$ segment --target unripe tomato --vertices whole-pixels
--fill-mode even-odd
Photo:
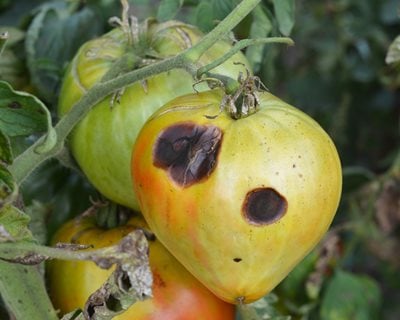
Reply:
[[[154,111],[173,98],[194,91],[192,86],[194,81],[189,73],[180,69],[175,69],[133,84],[121,92],[120,101],[111,106],[111,96],[98,103],[73,131],[70,143],[73,154],[81,168],[93,185],[109,199],[138,211],[139,209],[136,198],[133,192],[130,171],[130,159],[132,147],[138,133],[144,123]],[[162,24],[147,20],[146,29],[133,44],[129,44],[127,35],[120,29],[115,29],[97,39],[89,41],[80,48],[66,72],[59,98],[59,115],[64,115],[95,84],[101,80],[105,73],[114,67],[113,63],[126,54],[134,55],[132,59],[136,60],[136,69],[155,61],[176,55],[199,41],[203,35],[199,30],[192,26],[175,21],[170,21]],[[235,78],[249,67],[244,55],[239,53],[211,71],[217,73]],[[228,42],[221,40],[208,50],[198,61],[199,67],[208,64],[229,50],[231,46]],[[205,90],[205,83],[196,86],[196,90]]]
[[[259,110],[247,117],[235,120],[226,112],[219,113],[223,95],[219,90],[178,97],[156,112],[143,127],[136,141],[132,158],[132,172],[135,189],[143,214],[149,225],[158,238],[181,263],[207,287],[222,299],[234,303],[242,302],[247,303],[258,299],[273,289],[316,244],[327,230],[337,209],[341,191],[341,166],[335,146],[327,134],[313,119],[269,93],[258,91]]]
[[[122,314],[113,318],[120,320],[179,320],[204,319],[227,320],[234,319],[234,306],[219,299],[192,276],[158,241],[149,241],[149,259],[151,270],[153,274],[153,298],[136,302],[126,311]],[[92,262],[88,261],[74,261],[54,260],[48,262],[47,273],[50,295],[55,307],[60,310],[62,314],[84,307],[86,301],[92,293],[104,283],[112,271],[101,269]],[[138,227],[147,227],[143,219],[137,217],[130,220],[127,225],[107,230],[103,230],[97,226],[93,217],[81,217],[68,222],[56,233],[52,241],[53,245],[59,242],[93,245],[95,249],[115,244],[123,237]]]

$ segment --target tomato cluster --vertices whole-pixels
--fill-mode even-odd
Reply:
[[[108,98],[96,105],[74,130],[71,137],[71,150],[82,170],[98,190],[113,201],[140,211],[159,241],[150,245],[150,261],[155,279],[160,275],[168,289],[154,287],[155,299],[135,304],[127,313],[138,319],[147,319],[144,315],[153,314],[153,319],[181,319],[193,319],[186,313],[190,309],[202,319],[233,319],[233,305],[255,301],[271,291],[319,241],[327,230],[335,214],[341,194],[341,165],[335,146],[325,131],[309,116],[255,85],[254,78],[241,79],[238,94],[228,95],[221,89],[193,91],[193,78],[183,70],[173,70],[131,85],[118,94],[117,101],[113,105]],[[60,116],[69,111],[72,105],[106,74],[122,56],[130,55],[136,69],[148,64],[151,59],[161,59],[175,55],[201,38],[201,33],[193,27],[177,22],[164,23],[147,22],[144,41],[129,43],[121,29],[116,29],[98,39],[90,41],[81,48],[68,69],[61,92]],[[82,305],[87,297],[105,278],[108,273],[99,270],[91,263],[53,262],[49,268],[50,278],[64,278],[53,274],[75,272],[79,285],[61,281],[51,284],[50,289],[56,305],[64,312]],[[131,226],[108,231],[98,238],[99,229],[81,226],[90,222],[79,220],[67,225],[55,238],[59,241],[77,240],[101,246],[131,230]],[[250,69],[243,55],[237,54],[212,72],[238,79]],[[200,59],[199,65],[205,65],[229,50],[230,45],[222,40]],[[88,281],[89,274],[97,279]]]

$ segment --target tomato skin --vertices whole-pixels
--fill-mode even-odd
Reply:
[[[131,165],[134,185],[144,217],[157,237],[180,262],[207,287],[223,300],[234,303],[240,300],[248,303],[257,300],[272,290],[317,243],[327,230],[338,207],[342,184],[340,160],[333,142],[318,124],[307,115],[269,93],[260,93],[260,110],[244,119],[234,120],[225,112],[218,114],[223,93],[216,90],[183,96],[173,100],[154,114],[142,129],[134,146]],[[191,167],[182,162],[186,155],[173,153],[184,149],[185,142],[190,145]],[[218,150],[209,162],[195,163],[213,151]],[[198,167],[201,179],[192,179]],[[203,153],[196,153],[202,140]],[[180,136],[179,128],[186,132]],[[165,150],[158,151],[163,143]]]
[[[172,320],[219,319],[224,320],[234,319],[234,306],[219,299],[194,278],[156,239],[155,241],[149,241],[149,260],[154,279],[153,284],[153,298],[137,302],[122,314],[112,318],[119,320]],[[47,274],[50,295],[55,307],[63,314],[84,306],[88,297],[106,281],[112,270],[102,270],[92,262],[82,261],[68,261],[54,260],[47,263]],[[117,244],[119,240],[137,227],[147,227],[143,219],[137,217],[133,218],[124,226],[106,230],[97,227],[93,217],[83,217],[67,222],[54,236],[53,243],[62,242],[72,242],[82,244],[91,244],[96,248]]]
[[[75,128],[70,138],[70,146],[73,154],[79,165],[92,184],[104,195],[115,202],[139,211],[137,200],[133,192],[130,171],[130,159],[132,147],[138,133],[144,123],[152,113],[172,98],[194,91],[192,86],[194,81],[191,75],[182,69],[175,69],[147,79],[143,82],[137,83],[125,88],[119,102],[111,106],[111,96],[96,105]],[[67,70],[60,93],[58,110],[61,117],[68,112],[77,101],[112,68],[114,62],[128,52],[140,54],[141,48],[132,48],[128,45],[126,35],[119,29],[115,29],[97,39],[91,40],[82,46]],[[147,37],[148,46],[161,58],[173,56],[182,51],[187,46],[196,43],[204,35],[194,27],[171,21],[168,27],[163,28],[161,24],[150,22]],[[222,64],[211,71],[237,79],[239,73],[251,68],[243,54],[239,53]],[[229,50],[231,46],[228,42],[219,41],[202,56],[198,62],[199,66],[204,66]],[[208,87],[203,83],[196,86],[196,90],[202,91]],[[144,60],[142,64],[148,63]]]

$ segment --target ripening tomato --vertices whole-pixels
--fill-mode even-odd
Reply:
[[[157,240],[149,241],[149,259],[151,270],[153,274],[153,298],[134,303],[129,309],[122,314],[113,318],[121,320],[189,320],[200,319],[229,320],[234,319],[234,306],[219,299],[192,276]],[[88,297],[103,284],[111,273],[111,270],[103,270],[90,261],[74,261],[54,260],[47,263],[47,275],[50,295],[55,307],[60,310],[62,314],[72,311],[78,308],[83,308]],[[107,230],[101,229],[96,225],[94,217],[87,216],[77,218],[66,223],[55,235],[51,243],[55,244],[59,242],[92,245],[95,249],[115,244],[123,237],[136,228],[146,228],[143,218],[135,217],[130,220],[127,225]]]
[[[327,230],[337,209],[341,191],[341,165],[335,146],[325,131],[309,116],[267,92],[255,92],[253,102],[259,102],[258,111],[236,120],[226,112],[219,112],[224,94],[218,90],[206,92],[186,95],[173,100],[154,114],[143,127],[136,141],[132,157],[132,172],[135,190],[145,219],[157,237],[178,260],[207,287],[222,299],[232,303],[248,303],[258,299],[273,289],[318,242]]]
[[[188,72],[180,69],[174,69],[129,86],[122,91],[118,101],[111,105],[111,96],[105,99],[94,107],[84,119],[77,125],[72,134],[70,144],[72,152],[82,170],[94,186],[109,199],[138,211],[139,209],[136,198],[133,192],[130,171],[130,159],[132,147],[138,133],[144,123],[154,111],[173,98],[194,91],[193,86],[194,80]],[[176,55],[199,41],[203,35],[199,30],[192,26],[175,21],[159,23],[153,20],[146,20],[139,29],[139,37],[130,44],[127,35],[119,28],[84,44],[74,58],[66,72],[59,98],[59,115],[64,115],[95,84],[100,81],[108,70],[115,68],[114,63],[123,56],[130,55],[132,69],[148,65],[156,61]],[[238,53],[222,64],[210,71],[236,79],[239,73],[250,68],[243,54]],[[228,51],[232,47],[227,41],[221,40],[208,50],[198,61],[199,67],[210,63]],[[204,90],[208,87],[204,83],[196,86],[196,90]]]

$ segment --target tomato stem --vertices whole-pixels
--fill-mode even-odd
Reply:
[[[93,249],[87,250],[89,246],[85,246],[73,244],[61,244],[57,247],[49,247],[30,242],[0,242],[0,259],[12,262],[19,263],[16,266],[20,264],[29,265],[35,265],[50,259],[93,261],[97,263],[102,268],[107,269],[119,261],[129,258],[134,258],[132,252],[125,252],[119,247],[130,239],[141,244],[141,246],[147,246],[147,241],[144,232],[140,228],[126,235],[119,243],[115,245],[98,249]],[[0,267],[2,267],[1,262],[0,260]],[[137,257],[138,259],[143,257]]]
[[[227,60],[241,50],[249,46],[273,43],[281,43],[289,45],[295,45],[292,39],[285,37],[272,37],[270,38],[248,39],[242,40],[238,42],[225,54],[219,58],[215,60],[209,64],[198,69],[196,75],[199,78],[205,73],[218,66]]]

